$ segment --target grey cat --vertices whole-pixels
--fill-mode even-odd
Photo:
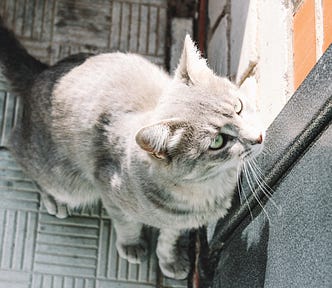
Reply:
[[[109,53],[96,55],[82,54],[71,56],[50,67],[33,58],[18,42],[12,32],[0,24],[0,59],[3,73],[8,80],[15,94],[21,96],[24,102],[23,120],[13,130],[10,149],[17,160],[25,170],[38,184],[41,190],[41,196],[49,213],[61,218],[67,217],[69,208],[93,204],[101,199],[111,218],[117,234],[116,245],[120,256],[133,263],[138,263],[146,257],[148,249],[142,230],[143,224],[161,229],[156,250],[162,272],[171,278],[185,278],[189,270],[189,262],[185,251],[177,251],[177,241],[183,231],[205,225],[224,216],[230,207],[237,181],[237,169],[242,163],[258,154],[263,148],[263,134],[251,103],[240,92],[238,88],[226,79],[217,76],[210,70],[189,36],[185,38],[182,56],[173,78],[155,65],[135,54]]]

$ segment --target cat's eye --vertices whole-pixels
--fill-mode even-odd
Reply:
[[[212,141],[209,147],[212,150],[216,150],[220,149],[226,145],[226,138],[224,134],[218,134]]]
[[[243,108],[243,104],[241,100],[239,99],[238,98],[234,107],[235,112],[238,114],[240,114]]]

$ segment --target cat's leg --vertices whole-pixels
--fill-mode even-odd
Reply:
[[[159,260],[159,264],[160,268],[164,275],[171,278],[180,279],[185,279],[188,275],[190,268],[190,261],[189,261],[187,245],[182,246],[179,241],[181,234],[181,230],[161,229],[160,234],[158,240],[156,252]]]
[[[116,245],[119,255],[126,260],[131,263],[140,263],[145,260],[148,254],[148,244],[144,237],[142,229],[143,225],[140,223],[133,221],[127,221],[124,217],[119,220],[115,219],[111,219],[116,232]]]
[[[116,247],[118,252],[120,256],[126,260],[131,263],[139,263],[143,261],[147,258],[148,252],[148,241],[145,239],[143,231],[142,232],[143,225],[130,217],[124,214],[114,203],[111,198],[104,194],[102,197],[102,202],[108,213],[112,221],[112,224],[115,230],[116,234]]]
[[[68,217],[69,213],[69,211],[67,205],[59,202],[55,200],[55,199],[53,196],[46,192],[41,188],[40,187],[40,192],[41,198],[45,206],[48,213],[57,217],[58,218],[63,219]]]

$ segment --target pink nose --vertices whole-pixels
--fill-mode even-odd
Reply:
[[[261,144],[263,142],[263,138],[262,134],[260,134],[256,141],[257,144]]]

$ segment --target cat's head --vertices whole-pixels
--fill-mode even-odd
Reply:
[[[136,134],[136,143],[153,157],[160,168],[165,167],[167,173],[181,177],[186,180],[197,180],[215,176],[222,170],[237,166],[247,158],[253,157],[260,153],[263,147],[264,135],[254,109],[255,104],[250,102],[235,85],[231,83],[228,79],[216,76],[208,67],[205,59],[201,58],[199,52],[188,35],[185,40],[183,52],[172,83],[162,96],[156,110],[155,123],[141,129]]]

